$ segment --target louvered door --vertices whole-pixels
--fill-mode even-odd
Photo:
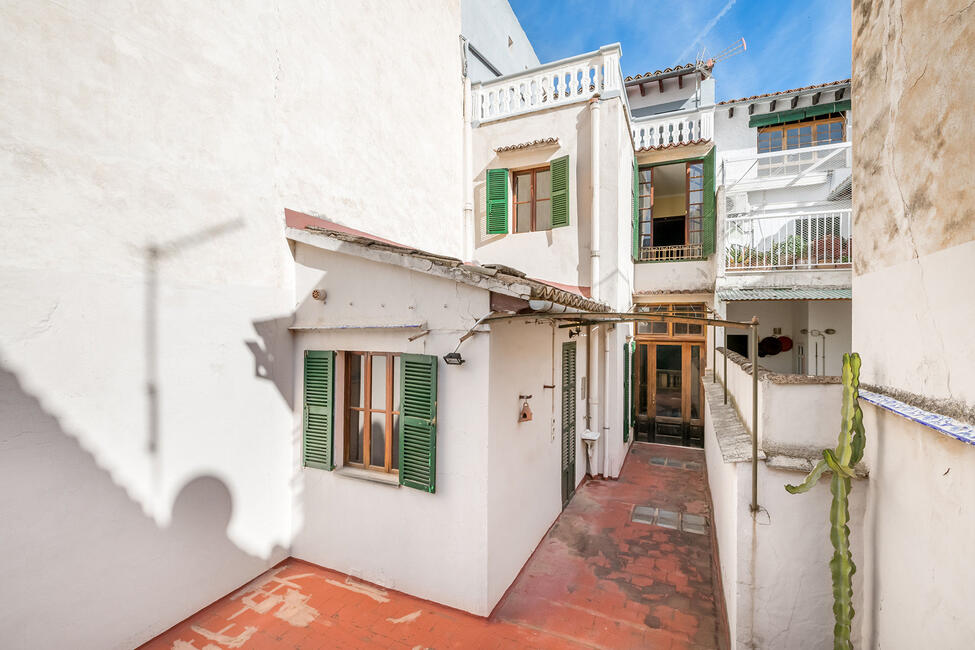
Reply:
[[[562,422],[561,457],[561,475],[563,508],[567,505],[574,492],[575,486],[576,430],[576,342],[567,342],[562,345],[562,397],[561,418]]]

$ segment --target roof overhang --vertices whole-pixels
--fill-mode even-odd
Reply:
[[[820,288],[808,287],[806,288],[770,288],[722,289],[717,291],[717,299],[728,302],[735,301],[764,301],[787,300],[852,300],[852,289],[847,287],[828,287]]]
[[[574,309],[599,313],[610,311],[610,306],[583,295],[581,287],[578,293],[568,286],[530,278],[515,269],[503,266],[485,266],[463,262],[456,258],[431,253],[399,244],[296,211],[286,210],[286,237],[290,240],[325,250],[346,254],[423,273],[524,300],[546,300]]]

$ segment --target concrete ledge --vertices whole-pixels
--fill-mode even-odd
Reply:
[[[740,419],[730,399],[728,404],[723,404],[723,384],[713,382],[713,375],[709,370],[703,380],[708,408],[718,443],[724,462],[733,463],[750,461],[752,457],[752,441],[751,436]],[[759,459],[765,459],[765,453],[760,448]]]
[[[777,384],[836,384],[841,383],[841,376],[815,376],[777,373],[769,370],[759,365],[759,379]],[[727,355],[729,361],[741,367],[747,374],[751,375],[752,364],[749,359],[737,353],[727,350],[723,347],[718,347],[717,351]]]

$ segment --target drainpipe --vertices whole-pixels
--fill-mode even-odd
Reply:
[[[610,419],[608,414],[609,396],[609,373],[608,373],[610,354],[610,338],[609,334],[611,326],[607,325],[603,335],[603,362],[601,367],[602,371],[602,394],[601,399],[604,406],[604,411],[602,415],[603,424],[601,437],[603,445],[603,474],[604,478],[609,478],[609,471],[610,447],[608,439],[610,430]]]
[[[591,121],[591,171],[592,189],[591,202],[590,282],[592,299],[599,300],[600,296],[599,286],[600,226],[599,212],[600,162],[599,157],[600,133],[600,100],[598,94],[589,101]]]
[[[464,77],[464,142],[463,146],[464,168],[464,201],[463,226],[462,230],[464,239],[462,248],[464,261],[473,261],[474,215],[473,192],[472,132],[472,119],[473,109],[472,104],[471,83],[469,77]]]
[[[597,377],[600,371],[599,354],[599,345],[595,339],[600,335],[604,336],[605,332],[598,326],[590,327],[587,355],[588,366],[587,377],[588,386],[587,391],[587,428],[591,431],[598,431],[601,420],[598,381]]]

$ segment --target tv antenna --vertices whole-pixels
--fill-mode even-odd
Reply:
[[[731,45],[712,57],[708,57],[706,48],[701,51],[696,60],[696,68],[705,74],[709,73],[716,63],[746,51],[746,44],[745,40],[742,36]]]

